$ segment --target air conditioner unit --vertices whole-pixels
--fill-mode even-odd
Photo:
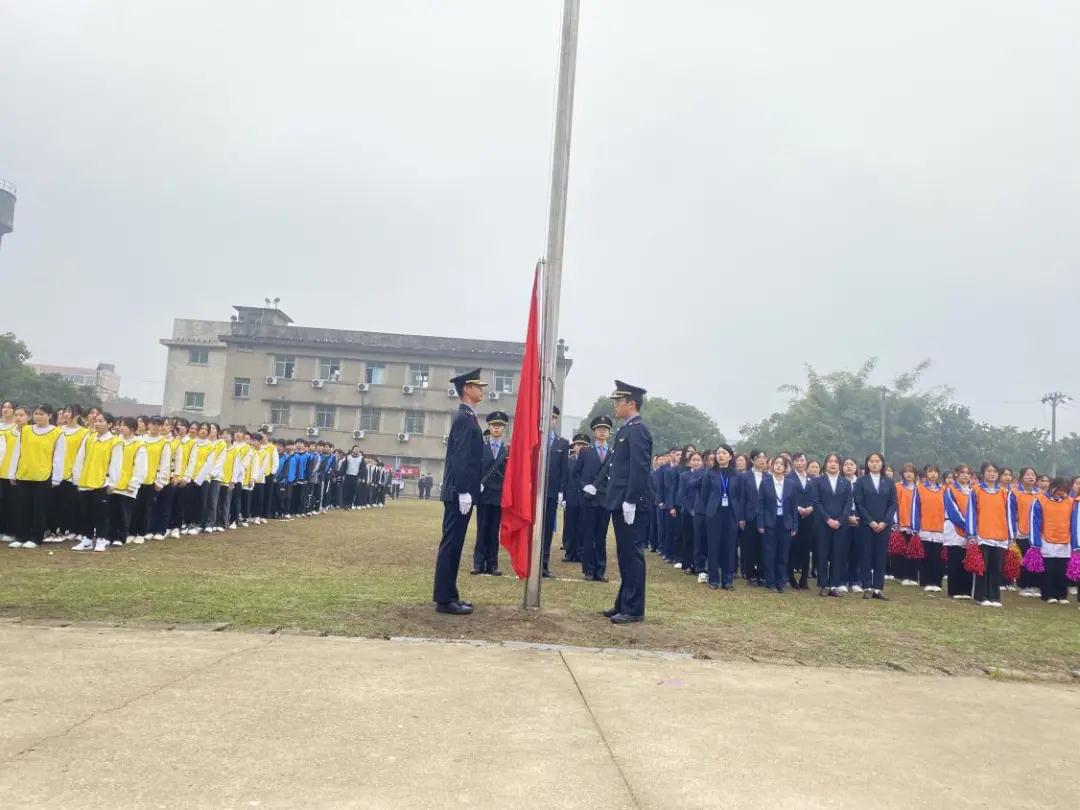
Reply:
[[[273,434],[273,426],[267,423],[263,423],[265,424],[260,425],[259,431],[264,434]]]
[[[325,381],[317,379],[311,380],[311,387],[314,389],[322,389],[325,385]]]
[[[358,392],[368,392],[370,389],[370,384],[366,382],[360,382],[357,386]]]
[[[500,393],[496,391],[489,391],[487,394],[487,398],[492,401],[497,401],[500,397]]]
[[[455,399],[459,397],[458,393],[455,387],[452,386],[447,389],[447,396],[450,398],[455,398]]]
[[[265,384],[269,386],[278,385],[281,379],[277,376],[269,375],[265,377]]]
[[[402,393],[408,395],[414,394],[415,387],[407,384],[402,386]]]
[[[354,430],[352,433],[353,438],[359,440],[364,439],[366,434],[364,430]]]
[[[307,428],[306,432],[307,436],[312,437],[317,437],[319,434],[319,428],[314,426]]]
[[[397,435],[398,441],[401,442],[408,442],[411,438],[409,433],[402,432]]]

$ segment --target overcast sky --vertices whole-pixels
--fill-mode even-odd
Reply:
[[[855,367],[871,354],[880,355],[883,382],[929,356],[929,384],[949,384],[977,417],[1026,427],[1049,425],[1039,396],[1057,387],[1078,396],[1076,315],[1080,292],[1080,5],[1073,0],[1023,2],[834,0],[725,2],[582,0],[561,330],[575,359],[565,410],[579,414],[619,376],[655,394],[703,406],[726,432],[784,406],[777,385],[800,381],[805,362],[824,370]],[[123,378],[121,393],[160,402],[166,354],[158,342],[176,317],[228,319],[232,306],[274,298],[301,325],[522,340],[532,269],[544,246],[560,10],[559,1],[267,3],[0,0],[0,174],[19,185],[15,232],[0,247],[0,276],[8,303],[0,330],[17,332],[40,362],[75,365],[114,362]],[[123,293],[109,310],[91,307],[95,292]],[[1080,431],[1080,404],[1062,414],[1063,428]],[[20,278],[49,300],[45,319]]]

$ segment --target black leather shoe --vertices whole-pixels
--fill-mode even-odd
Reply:
[[[503,575],[503,572],[499,569],[495,569],[486,573],[492,576],[499,577]]]
[[[550,571],[546,570],[545,569],[542,573],[542,577],[545,578],[554,578],[554,576]]]
[[[594,581],[595,581],[604,583],[609,582],[609,578],[605,575],[595,576]]]
[[[610,619],[616,615],[618,615],[618,611],[613,608],[611,609],[607,609],[600,612],[603,616]]]
[[[889,601],[889,598],[882,592],[875,591],[872,595],[874,599],[877,599],[883,601]]]
[[[461,602],[438,603],[436,607],[436,612],[451,615],[468,615],[472,613],[473,609],[471,605],[462,604]]]
[[[614,624],[620,625],[634,623],[638,623],[644,620],[644,616],[631,616],[621,613],[617,613],[610,618],[610,621]]]
[[[595,578],[592,575],[588,574],[583,574],[582,576],[582,580],[585,581],[591,581]]]
[[[720,589],[720,585],[716,583],[709,583],[708,587],[710,588],[708,589],[715,590]]]
[[[571,563],[575,561],[572,558],[568,556],[563,556],[565,557],[561,558],[561,562],[566,563]]]
[[[470,575],[479,575],[485,573],[485,572],[479,569],[474,568],[470,571]]]
[[[727,584],[729,585],[724,585],[722,586],[724,590],[728,591],[732,591],[735,589],[733,584]]]

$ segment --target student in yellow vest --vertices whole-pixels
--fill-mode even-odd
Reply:
[[[135,543],[140,544],[148,539],[164,539],[164,530],[154,526],[159,494],[168,486],[171,474],[171,447],[166,436],[162,434],[163,422],[161,416],[146,417],[146,434],[140,439],[147,453],[147,478],[141,486],[137,496],[131,531],[135,538]]]
[[[224,526],[218,524],[218,506],[220,495],[224,457],[229,444],[221,436],[221,430],[219,425],[215,423],[209,423],[208,438],[212,445],[212,463],[209,479],[204,487],[204,516],[203,527],[205,532],[224,531]]]
[[[131,533],[131,521],[139,489],[149,476],[146,448],[135,434],[138,422],[135,417],[124,417],[118,420],[120,441],[114,448],[110,465],[109,518],[112,546],[116,547],[135,542],[136,538]]]
[[[249,521],[257,525],[265,522],[263,517],[264,511],[267,465],[269,454],[264,435],[258,432],[250,434],[249,443],[252,448],[251,464],[252,474],[252,485],[250,497],[250,507]]]
[[[113,419],[111,415],[98,411],[91,426],[91,433],[83,443],[73,465],[73,479],[78,489],[84,523],[80,542],[71,550],[103,552],[109,549],[109,489],[113,483],[109,476],[114,451],[121,440],[111,433]]]
[[[243,469],[240,485],[241,489],[240,495],[239,524],[240,528],[249,527],[251,520],[252,495],[255,483],[256,468],[259,464],[255,448],[252,443],[252,436],[244,429],[245,448],[241,451],[241,458]]]
[[[14,470],[10,465],[19,437],[19,431],[15,419],[16,402],[5,400],[0,407],[0,542],[9,543],[15,540],[15,516],[13,486]]]
[[[260,515],[261,523],[265,523],[274,513],[274,505],[276,494],[276,475],[280,461],[280,452],[277,444],[269,440],[269,437],[264,434],[261,441],[265,461],[263,499]]]
[[[215,468],[214,475],[220,482],[220,492],[218,498],[218,511],[214,519],[214,530],[223,529],[230,525],[232,513],[239,508],[239,489],[236,484],[241,471],[240,454],[243,447],[242,432],[226,427],[221,433],[222,441],[226,443],[226,448],[219,458],[219,463]]]
[[[59,483],[63,468],[63,454],[57,459],[56,449],[61,431],[52,422],[54,412],[52,406],[43,403],[33,410],[32,424],[23,424],[13,463],[15,470],[15,507],[19,521],[15,539],[8,547],[36,549],[43,541],[46,529],[49,524],[49,511],[53,487]],[[25,414],[25,409],[20,406],[15,412]]]
[[[54,491],[51,512],[50,529],[45,538],[45,543],[61,543],[66,540],[79,538],[84,523],[81,517],[78,490],[72,479],[74,461],[89,431],[84,425],[82,405],[72,404],[61,410],[57,415],[57,425],[61,431],[56,452],[63,456],[63,468],[61,481]]]
[[[178,479],[177,470],[182,468],[182,441],[178,433],[179,427],[178,420],[163,418],[161,432],[169,446],[169,468],[167,472],[167,482],[158,493],[151,522],[151,529],[154,539],[163,539],[167,537],[179,537],[179,528],[180,524],[178,494]],[[187,424],[185,419],[184,424],[185,433]]]
[[[171,522],[171,537],[177,538],[182,534],[186,534],[191,524],[193,513],[192,499],[188,487],[189,481],[186,474],[190,451],[198,436],[198,424],[179,417],[174,422],[174,433],[179,443],[175,450],[173,459],[176,491]]]
[[[214,444],[210,439],[210,423],[200,423],[196,426],[193,422],[192,426],[196,431],[196,438],[189,446],[187,467],[184,478],[189,495],[188,527],[187,534],[192,536],[200,534],[208,519],[206,514],[210,476],[215,459],[214,452]]]

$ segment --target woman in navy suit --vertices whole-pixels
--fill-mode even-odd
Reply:
[[[778,456],[771,461],[771,473],[764,475],[759,491],[760,497],[758,508],[758,531],[762,538],[763,563],[766,588],[780,593],[784,592],[791,542],[797,531],[798,523],[797,501],[798,485],[787,475],[789,468],[788,460],[782,456]]]
[[[705,521],[707,552],[707,578],[710,589],[722,588],[733,591],[736,557],[737,522],[742,495],[740,479],[735,471],[733,449],[727,445],[722,445],[716,449],[714,466],[706,474],[702,483],[701,499],[705,505]]]
[[[867,472],[855,484],[854,497],[861,524],[859,541],[862,565],[860,577],[865,599],[887,600],[883,590],[889,538],[892,526],[896,523],[897,497],[893,480],[883,473],[885,462],[881,453],[872,452],[867,456],[865,464]]]
[[[814,542],[816,520],[810,490],[811,478],[808,472],[808,459],[804,452],[796,452],[791,459],[791,470],[788,477],[797,485],[797,508],[798,518],[797,533],[792,543],[788,568],[788,578],[792,588],[808,589],[807,580],[810,573],[810,558],[811,548]],[[799,577],[796,582],[795,572],[799,571]]]
[[[846,545],[853,491],[852,484],[841,474],[841,459],[836,453],[830,453],[825,460],[825,473],[812,480],[809,486],[817,524],[817,537],[815,553],[819,596],[832,596],[839,597],[846,593],[847,562]]]

